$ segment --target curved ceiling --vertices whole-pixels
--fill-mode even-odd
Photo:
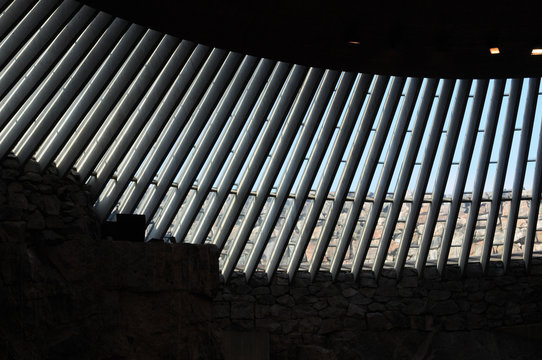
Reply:
[[[302,1],[254,1],[244,0],[232,2],[209,0],[187,2],[170,0],[143,1],[139,0],[130,1],[129,5],[121,1],[83,0],[89,5],[146,26],[186,39],[213,46],[278,60],[313,66],[368,73],[432,77],[522,77],[542,74],[542,57],[529,55],[533,47],[542,47],[542,33],[535,5],[529,0],[466,1],[462,0],[445,3],[422,0],[407,2],[399,0],[383,1],[324,1],[320,0]],[[500,55],[490,55],[489,47],[500,47]]]

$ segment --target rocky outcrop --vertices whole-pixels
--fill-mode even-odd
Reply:
[[[22,167],[14,157],[3,160],[0,177],[0,319],[0,359],[216,359],[221,357],[212,325],[212,300],[218,288],[218,254],[215,247],[181,244],[120,242],[100,239],[98,224],[93,214],[87,191],[74,173],[60,178],[53,167],[41,173],[36,163],[31,162]]]

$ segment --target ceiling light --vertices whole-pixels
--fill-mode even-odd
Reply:
[[[542,48],[535,48],[533,49],[532,50],[531,55],[542,55]]]
[[[500,49],[497,47],[492,47],[494,48],[490,48],[489,50],[492,55],[500,54]]]
[[[358,45],[360,45],[360,42],[358,41],[348,41],[349,44]]]

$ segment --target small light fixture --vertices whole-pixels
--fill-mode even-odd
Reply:
[[[348,41],[349,44],[356,45],[360,45],[360,42],[358,41]]]
[[[533,48],[531,54],[532,55],[542,55],[542,48]]]
[[[497,47],[492,47],[494,48],[490,48],[489,50],[492,55],[500,54],[500,49]]]

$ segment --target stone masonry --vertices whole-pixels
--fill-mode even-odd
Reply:
[[[468,277],[461,278],[456,268],[449,268],[443,280],[432,266],[427,269],[421,280],[413,270],[407,270],[399,282],[389,270],[377,283],[370,274],[363,274],[360,281],[354,281],[352,274],[344,273],[333,283],[329,273],[320,273],[313,283],[306,273],[299,273],[291,285],[285,273],[278,273],[267,287],[264,277],[257,273],[248,284],[243,276],[238,275],[222,286],[214,305],[214,316],[220,329],[266,332],[270,333],[271,359],[386,359],[435,358],[439,359],[472,358],[511,358],[542,359],[537,350],[540,334],[536,340],[524,334],[533,334],[533,325],[539,332],[542,321],[542,263],[537,261],[530,275],[526,275],[522,263],[515,263],[509,274],[503,274],[502,263],[492,263],[488,276],[482,276],[479,266],[471,265]]]

